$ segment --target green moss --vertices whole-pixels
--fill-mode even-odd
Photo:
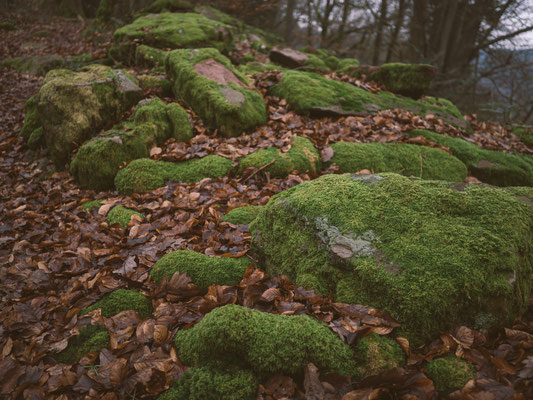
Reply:
[[[456,390],[463,388],[468,381],[475,378],[476,374],[475,369],[470,363],[453,355],[447,355],[447,356],[435,359],[427,365],[427,376],[432,379],[434,384],[437,389],[447,395]]]
[[[100,300],[83,310],[80,315],[84,315],[90,312],[100,308],[103,317],[110,318],[126,310],[133,310],[137,312],[141,318],[150,318],[153,310],[151,300],[143,294],[135,290],[122,289],[118,289],[106,295]]]
[[[58,169],[63,169],[69,160],[71,151],[96,134],[102,129],[107,127],[111,122],[119,119],[122,113],[138,102],[141,95],[141,91],[135,79],[123,71],[111,69],[101,65],[93,65],[81,68],[79,72],[62,69],[50,71],[46,76],[38,93],[28,102],[25,126],[20,134],[24,137],[30,138],[32,132],[41,127],[43,136],[51,158]]]
[[[201,49],[197,50],[175,50],[170,52],[166,60],[166,73],[174,82],[174,93],[184,99],[202,119],[209,128],[216,129],[224,136],[237,136],[262,124],[266,123],[267,119],[265,103],[260,93],[253,89],[248,78],[232,66],[230,61],[215,49]],[[215,62],[227,70],[224,77],[225,84],[216,82],[198,73],[195,66],[205,61]]]
[[[57,360],[62,363],[75,364],[82,358],[89,353],[100,351],[103,348],[107,348],[110,341],[110,334],[103,326],[95,325],[91,325],[81,330],[79,334],[69,341],[68,347],[57,355]]]
[[[358,60],[354,58],[344,58],[346,59],[341,59],[337,68],[337,72],[344,73],[349,75],[353,75],[354,70],[358,67],[359,67],[360,64]]]
[[[182,141],[192,138],[192,127],[189,121],[187,113],[182,107],[175,103],[164,104],[160,99],[155,98],[148,102],[144,102],[137,107],[133,116],[129,121],[124,122],[86,142],[80,147],[71,164],[70,171],[81,186],[97,190],[105,190],[113,187],[115,176],[123,164],[134,159],[148,157],[150,149],[153,145],[162,143],[169,138],[175,138]]]
[[[284,71],[288,69],[276,65],[270,62],[268,63],[262,63],[253,61],[255,62],[251,62],[244,64],[240,65],[238,68],[240,72],[251,75],[268,71],[273,71],[275,70]]]
[[[155,0],[146,10],[147,12],[156,13],[160,13],[164,11],[175,12],[186,12],[193,11],[194,8],[190,1],[186,0]]]
[[[533,126],[525,125],[520,125],[516,124],[512,126],[512,133],[518,136],[522,142],[528,145],[533,145]]]
[[[387,92],[382,92],[375,94],[364,90],[348,83],[331,80],[315,74],[297,71],[289,71],[284,73],[280,83],[271,89],[271,93],[279,97],[285,98],[293,109],[300,114],[322,115],[326,114],[357,115],[365,115],[374,113],[380,110],[399,108],[421,115],[432,114],[453,125],[466,129],[468,125],[462,116],[450,113],[448,108],[428,102],[416,101],[412,99],[396,96]]]
[[[200,6],[195,9],[195,11],[208,18],[233,27],[239,32],[245,31],[244,30],[247,25],[240,20],[231,16],[228,14],[223,12],[218,9],[212,7],[204,6]]]
[[[17,29],[16,25],[11,22],[9,22],[3,21],[5,22],[0,22],[0,30],[8,31],[15,30]]]
[[[117,48],[112,51],[110,55],[125,61],[132,59],[137,45],[144,44],[161,49],[196,48],[209,47],[216,48],[221,51],[227,51],[231,45],[232,37],[231,28],[227,25],[207,18],[199,14],[191,13],[164,13],[156,15],[140,16],[130,24],[117,29],[114,34],[114,38]]]
[[[194,159],[177,163],[149,160],[151,159],[141,159],[135,160],[118,172],[115,178],[115,185],[118,191],[123,194],[142,193],[160,187],[164,186],[166,181],[176,181],[189,183],[196,182],[208,177],[214,179],[227,174],[232,169],[232,161],[223,157],[216,155],[211,155],[198,159]]]
[[[214,363],[199,367],[194,367],[186,371],[177,383],[167,391],[157,398],[159,400],[255,400],[257,389],[259,382],[252,372],[232,366],[221,368]]]
[[[457,182],[462,181],[466,178],[467,172],[466,166],[456,158],[439,149],[400,143],[363,143],[340,142],[330,145],[335,154],[329,162],[338,165],[342,172],[349,172],[354,173],[366,169],[372,172],[393,172],[408,176],[414,176],[426,179],[432,179],[445,180]]]
[[[110,20],[113,14],[113,9],[115,5],[117,2],[117,0],[100,0],[96,14],[97,18],[106,22]]]
[[[228,222],[237,225],[243,225],[241,224],[247,225],[256,218],[258,214],[262,207],[263,206],[245,206],[241,207],[235,208],[230,211],[224,215],[221,222]]]
[[[135,51],[135,61],[136,65],[150,67],[154,67],[158,65],[164,65],[164,61],[167,54],[167,52],[162,50],[145,45],[139,45]]]
[[[33,131],[28,139],[27,143],[28,147],[32,149],[36,149],[43,145],[44,141],[43,130],[41,126]]]
[[[451,101],[444,98],[438,98],[429,96],[425,96],[422,101],[444,109],[447,113],[454,116],[459,119],[463,118],[462,114],[456,105],[451,102]]]
[[[199,366],[212,362],[219,362],[225,365],[233,365],[248,369],[261,379],[274,373],[291,374],[300,374],[308,363],[313,362],[323,374],[334,372],[346,375],[353,373],[356,365],[352,351],[343,341],[322,322],[304,315],[298,316],[276,315],[262,312],[235,305],[228,305],[211,310],[198,324],[187,330],[178,331],[175,337],[175,343],[180,358],[186,365]]]
[[[530,291],[529,275],[532,269],[533,219],[530,205],[520,201],[515,194],[503,189],[474,185],[454,189],[456,185],[440,181],[424,181],[393,174],[353,176],[347,175],[327,175],[299,185],[273,197],[249,226],[252,237],[252,248],[261,265],[272,275],[284,274],[297,283],[311,283],[313,288],[326,295],[333,292],[337,301],[368,305],[389,311],[400,321],[407,336],[415,342],[421,342],[456,324],[471,324],[480,312],[493,313],[501,323],[509,322],[526,309]]]
[[[91,200],[93,201],[88,201],[83,203],[81,206],[82,209],[89,212],[90,211],[94,208],[100,208],[102,205],[102,201],[100,200]]]
[[[445,146],[449,148],[454,156],[465,163],[470,173],[483,182],[499,186],[533,186],[533,157],[525,155],[499,152],[490,150],[486,150],[461,138],[455,138],[425,130],[414,130],[409,133],[414,136],[421,135],[434,142]]]
[[[304,65],[305,69],[313,71],[322,72],[328,72],[331,70],[330,69],[324,60],[313,54],[305,54],[309,57],[308,58]]]
[[[10,58],[6,58],[0,62],[0,66],[11,68],[22,73],[28,73],[37,76],[42,76],[51,70],[58,68],[64,68],[68,66],[67,60],[57,55],[42,55],[40,56],[30,56]]]
[[[294,137],[291,149],[287,152],[283,152],[279,149],[275,147],[271,147],[259,150],[246,156],[240,161],[238,169],[240,174],[247,168],[251,167],[260,168],[270,163],[274,160],[276,161],[263,170],[270,173],[271,177],[282,178],[287,176],[294,171],[304,172],[319,173],[321,166],[321,159],[319,154],[310,140],[302,137]]]
[[[122,206],[114,206],[108,213],[106,218],[109,224],[112,225],[118,223],[123,229],[129,225],[132,215],[136,215],[142,218],[145,218],[142,214],[137,212],[133,210],[128,209]]]
[[[400,367],[405,363],[405,356],[400,346],[396,341],[385,336],[381,336],[374,333],[371,333],[358,341],[355,348],[356,359],[359,365],[358,370],[359,374],[362,378],[377,375],[390,369]]]
[[[240,258],[222,257],[210,257],[201,253],[188,250],[179,250],[168,253],[155,263],[151,270],[150,274],[153,280],[158,283],[166,276],[170,279],[175,272],[186,273],[199,288],[206,291],[209,286],[214,284],[225,285],[236,285],[241,281],[247,266],[251,263],[249,259],[245,257]]]
[[[423,94],[427,92],[437,72],[437,68],[431,65],[425,64],[416,64],[391,63],[384,64],[375,72],[369,75],[369,79],[384,85],[389,91],[416,99],[420,98]]]
[[[164,97],[170,97],[173,95],[172,90],[172,85],[170,81],[166,77],[166,75],[142,75],[137,77],[143,89],[156,93]]]

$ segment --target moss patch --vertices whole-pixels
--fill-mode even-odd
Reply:
[[[135,64],[139,66],[154,67],[160,65],[164,65],[164,61],[167,54],[167,52],[162,50],[145,45],[139,45],[135,51]]]
[[[61,352],[57,354],[57,360],[62,363],[75,364],[82,358],[89,353],[100,351],[103,348],[108,347],[110,339],[110,334],[103,326],[95,325],[91,325],[79,331],[80,333],[69,341],[67,348]]]
[[[241,281],[247,266],[251,263],[249,259],[245,257],[240,258],[220,257],[210,257],[201,253],[188,250],[179,250],[168,253],[155,263],[151,270],[150,274],[153,280],[158,283],[166,276],[170,279],[175,272],[186,273],[199,288],[205,290],[213,284],[226,285],[236,285]]]
[[[128,209],[122,206],[115,206],[108,213],[106,218],[109,224],[112,225],[117,223],[123,228],[128,226],[133,215],[137,215],[142,219],[145,217],[141,214],[133,210]]]
[[[233,366],[221,368],[214,363],[199,367],[194,367],[186,371],[177,383],[167,391],[157,398],[159,400],[255,400],[257,389],[259,382],[252,372]]]
[[[251,167],[260,168],[274,161],[274,163],[262,170],[270,173],[271,177],[282,178],[287,176],[294,171],[304,172],[319,173],[321,166],[321,159],[319,154],[310,140],[302,137],[295,137],[288,152],[283,152],[279,149],[275,147],[271,147],[259,150],[246,156],[240,161],[238,169],[240,174],[247,168]]]
[[[91,200],[93,201],[89,201],[85,202],[81,205],[82,209],[86,211],[90,211],[94,208],[100,208],[102,205],[102,201],[100,200]]]
[[[82,54],[82,55],[63,57],[56,55],[39,55],[9,58],[4,59],[0,62],[0,66],[11,68],[23,73],[28,73],[37,76],[43,76],[53,69],[64,68],[75,70],[94,62],[92,56],[89,54]]]
[[[207,126],[213,129],[217,129],[225,136],[237,136],[259,125],[266,123],[267,119],[265,103],[260,93],[251,87],[248,78],[232,66],[230,61],[215,49],[201,49],[197,50],[175,50],[170,52],[166,60],[166,68],[167,74],[174,82],[174,91],[177,96],[181,96],[198,114]]]
[[[111,122],[119,119],[122,113],[138,102],[142,93],[134,78],[120,70],[114,70],[98,64],[82,68],[79,73],[68,70],[53,70],[46,75],[43,84],[38,93],[29,100],[26,106],[26,122],[20,135],[28,139],[36,129],[42,128],[42,133],[51,158],[58,169],[63,169],[70,157],[71,151],[96,134],[102,129],[107,127]]]
[[[167,79],[166,75],[139,75],[138,79],[143,89],[162,97],[170,97],[173,95],[172,90],[172,86],[171,82]]]
[[[199,181],[207,177],[215,179],[228,173],[232,167],[232,161],[217,155],[210,155],[199,159],[194,159],[178,163],[141,159],[135,160],[118,172],[115,178],[115,185],[118,191],[123,194],[142,193],[160,187],[164,186],[166,181],[176,181],[190,183]]]
[[[437,72],[437,68],[431,65],[423,64],[385,63],[375,72],[369,75],[369,79],[384,85],[389,91],[416,99],[420,98],[423,94],[427,92]]]
[[[146,10],[147,12],[156,13],[160,13],[164,11],[175,12],[186,12],[193,11],[194,8],[190,1],[186,0],[155,0]]]
[[[483,182],[499,186],[533,186],[533,157],[527,155],[506,153],[484,149],[461,138],[455,138],[425,130],[414,130],[409,133],[414,136],[421,135],[432,141],[443,145],[449,148],[454,156],[465,163],[470,173]]]
[[[151,300],[140,292],[134,290],[122,289],[118,289],[106,295],[100,300],[83,310],[80,315],[84,315],[99,308],[100,308],[103,317],[110,318],[126,310],[133,310],[137,312],[141,318],[149,318],[152,314],[153,310]]]
[[[346,175],[327,175],[299,185],[273,197],[250,225],[253,250],[266,270],[273,275],[286,274],[297,284],[317,290],[326,295],[333,291],[337,301],[369,305],[390,311],[402,324],[406,335],[415,342],[426,340],[455,324],[471,324],[480,312],[492,313],[503,323],[522,313],[527,306],[530,290],[531,255],[533,239],[533,216],[530,205],[520,201],[516,195],[506,190],[476,185],[463,185],[459,188],[447,182],[411,179],[394,174],[353,176]]]
[[[231,28],[223,23],[209,19],[200,14],[190,13],[163,13],[139,17],[130,24],[117,29],[114,34],[115,47],[110,50],[110,56],[127,62],[133,58],[136,46],[142,44],[161,49],[197,48],[210,47],[223,51],[228,51],[232,41],[232,33]]]
[[[237,225],[247,225],[256,218],[260,210],[261,210],[262,206],[245,206],[241,207],[235,208],[230,211],[224,215],[221,222],[228,222]]]
[[[450,124],[466,129],[468,125],[462,116],[451,114],[447,108],[427,102],[417,101],[407,98],[399,97],[387,92],[381,92],[377,94],[371,93],[348,83],[331,80],[315,74],[296,71],[289,71],[284,74],[279,84],[271,88],[271,93],[279,97],[285,98],[294,110],[299,114],[324,115],[368,115],[384,109],[401,108],[423,116],[427,114],[435,115]]]
[[[134,159],[148,157],[150,149],[153,145],[162,143],[169,138],[175,138],[180,141],[189,140],[192,136],[192,128],[186,111],[176,103],[165,104],[157,98],[150,101],[144,101],[137,107],[133,116],[129,121],[124,122],[84,143],[77,152],[70,166],[70,171],[80,185],[87,188],[98,190],[105,190],[113,187],[115,176],[123,164]]]
[[[314,363],[322,373],[335,372],[346,375],[354,373],[356,366],[351,348],[324,324],[308,316],[291,316],[270,314],[235,305],[228,305],[214,309],[209,313],[196,325],[191,329],[180,331],[175,335],[175,342],[181,361],[190,366],[201,366],[211,362],[219,362],[223,365],[234,365],[250,370],[260,379],[274,373],[300,374],[309,362]]]
[[[470,363],[453,355],[449,355],[432,360],[427,366],[427,376],[432,379],[436,388],[440,391],[447,395],[456,390],[463,388],[468,381],[475,378],[476,374],[475,369]]]
[[[362,143],[341,142],[330,145],[335,153],[330,162],[338,165],[342,172],[354,173],[366,169],[376,173],[383,172],[393,172],[408,176],[414,176],[426,179],[446,180],[456,182],[463,181],[467,174],[467,168],[460,160],[439,149],[400,143]]]
[[[385,336],[382,336],[372,333],[358,341],[355,347],[356,360],[360,366],[358,368],[359,375],[363,378],[379,374],[393,368],[401,367],[405,362],[405,356],[401,348],[397,342]]]

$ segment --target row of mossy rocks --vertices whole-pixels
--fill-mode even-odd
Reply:
[[[335,373],[354,376],[355,381],[404,365],[405,357],[394,336],[406,337],[415,348],[455,325],[465,325],[478,330],[508,324],[527,309],[533,262],[533,189],[525,187],[498,188],[493,186],[421,180],[391,173],[362,175],[350,174],[326,175],[275,195],[266,205],[235,208],[223,216],[223,222],[248,225],[252,236],[252,253],[259,266],[272,276],[286,274],[295,284],[335,298],[337,302],[371,305],[389,311],[402,325],[389,336],[368,335],[350,347],[323,323],[309,316],[274,315],[233,305],[216,308],[192,328],[178,331],[174,340],[181,361],[192,368],[164,395],[161,399],[201,399],[206,398],[253,399],[259,384],[276,372],[299,378],[308,363],[316,364],[322,374]],[[237,285],[251,261],[247,258],[211,257],[188,250],[178,250],[166,254],[150,270],[151,279],[157,283],[177,272],[186,273],[203,292],[212,284]],[[475,376],[475,368],[463,360],[449,356],[433,360],[426,367],[427,373],[444,395],[459,388]],[[143,318],[151,318],[151,302],[138,291],[117,290],[82,312],[86,313],[100,307],[105,318],[133,308]],[[75,362],[87,353],[107,346],[109,336],[103,327],[90,327],[77,336],[58,358],[64,362]],[[127,225],[132,212],[119,206],[110,210],[109,221]],[[100,205],[92,202],[86,208]]]

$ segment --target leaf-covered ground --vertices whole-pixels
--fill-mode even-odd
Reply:
[[[312,315],[325,322],[349,344],[371,331],[386,336],[398,325],[387,313],[362,305],[344,305],[294,286],[285,278],[269,278],[251,264],[238,287],[211,286],[206,294],[196,289],[183,274],[155,286],[149,279],[148,270],[162,256],[171,250],[187,248],[210,255],[240,256],[247,253],[250,236],[245,228],[221,222],[223,214],[240,205],[265,204],[272,195],[315,177],[302,174],[273,180],[261,170],[247,170],[242,176],[228,177],[215,181],[207,179],[195,184],[172,184],[143,195],[121,196],[114,192],[98,193],[80,189],[68,173],[54,173],[45,154],[28,150],[17,136],[23,124],[23,104],[38,88],[42,79],[0,68],[1,109],[0,116],[0,338],[0,397],[37,399],[104,398],[152,399],[170,386],[185,370],[171,341],[177,329],[191,326],[216,306],[234,303],[268,312]],[[455,327],[421,349],[410,348],[408,341],[397,339],[409,358],[406,367],[356,383],[339,376],[319,376],[315,369],[307,367],[304,380],[295,382],[289,377],[275,376],[260,386],[258,399],[300,398],[327,395],[330,399],[419,398],[438,398],[432,381],[424,375],[426,362],[438,356],[452,352],[476,365],[477,378],[451,397],[475,399],[523,399],[533,397],[533,301],[529,312],[524,320],[488,332]],[[268,98],[269,123],[250,134],[229,140],[208,134],[201,122],[187,106],[197,134],[191,143],[168,142],[150,153],[154,159],[179,160],[215,153],[233,159],[270,145],[286,149],[293,134],[309,137],[320,150],[325,161],[331,156],[328,144],[338,141],[397,141],[433,145],[422,138],[410,138],[402,133],[413,128],[427,128],[457,137],[463,134],[431,116],[425,119],[399,110],[363,117],[313,119],[293,114],[284,101]],[[0,58],[39,54],[104,54],[109,33],[83,35],[85,24],[58,19],[46,23],[28,20],[28,16],[10,15],[19,29],[1,32]],[[108,319],[95,312],[82,318],[78,312],[114,289],[124,287],[141,290],[153,300],[154,318],[141,320],[135,312],[125,312]],[[69,339],[92,319],[104,323],[111,333],[110,348],[86,356],[76,365],[58,363],[53,355],[65,348]],[[477,122],[471,117],[475,133],[468,138],[489,149],[530,151],[501,125]],[[125,205],[147,216],[144,221],[133,221],[127,229],[107,225],[104,215],[113,204]],[[255,77],[256,85],[264,93],[280,76],[273,71]],[[80,207],[84,201],[102,199],[103,206],[88,213]],[[370,90],[379,90],[373,83],[352,82]],[[334,167],[322,173],[334,173]],[[35,33],[49,31],[49,36]]]

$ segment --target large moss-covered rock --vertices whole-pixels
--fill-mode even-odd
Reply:
[[[124,289],[117,289],[103,297],[103,298],[92,305],[82,310],[81,315],[83,315],[100,308],[101,310],[101,315],[107,318],[110,318],[126,310],[133,310],[137,312],[141,318],[147,318],[151,316],[153,310],[151,300],[140,292],[134,290]]]
[[[382,92],[375,94],[364,90],[348,83],[328,79],[312,73],[296,71],[289,71],[284,73],[280,83],[271,89],[271,93],[279,97],[285,98],[293,109],[298,113],[320,116],[327,115],[368,115],[381,110],[399,108],[421,115],[432,114],[446,122],[464,129],[468,129],[468,124],[460,114],[453,113],[447,108],[439,105],[434,102],[418,101],[409,98],[399,97],[387,92]]]
[[[223,216],[221,220],[223,222],[228,222],[237,225],[247,225],[253,221],[257,216],[262,207],[263,206],[244,206],[242,207],[234,208]]]
[[[351,348],[323,323],[306,315],[297,316],[277,315],[266,313],[235,305],[227,305],[210,311],[194,328],[180,331],[175,335],[175,343],[180,358],[186,365],[199,366],[214,362],[218,362],[226,366],[238,366],[251,370],[257,377],[264,378],[274,373],[300,374],[308,363],[313,362],[323,373],[334,372],[346,375],[354,373],[356,365]]]
[[[165,104],[158,97],[150,100],[139,103],[132,118],[93,138],[82,145],[76,154],[70,166],[70,171],[79,183],[84,187],[97,190],[105,190],[113,187],[116,174],[124,163],[134,159],[148,157],[151,147],[155,144],[159,144],[170,138],[175,138],[180,141],[189,140],[192,136],[192,128],[186,111],[176,103]]]
[[[437,72],[437,68],[431,65],[425,64],[388,63],[383,65],[376,71],[368,75],[368,79],[384,85],[391,92],[417,99],[427,92]]]
[[[132,60],[137,46],[142,44],[161,49],[199,48],[204,47],[215,48],[224,52],[228,50],[232,42],[232,30],[228,25],[205,17],[199,14],[191,13],[162,13],[148,15],[139,17],[130,24],[117,29],[114,34],[114,39],[116,46],[110,49],[110,57],[128,62]]]
[[[279,149],[275,147],[271,147],[259,150],[246,156],[240,161],[238,170],[240,174],[247,168],[251,167],[260,168],[272,163],[262,171],[270,173],[271,177],[282,178],[287,176],[294,171],[304,172],[319,173],[321,166],[321,159],[319,154],[310,140],[302,137],[295,137],[289,151],[283,152]]]
[[[124,194],[141,193],[149,191],[156,188],[164,186],[166,181],[176,181],[190,183],[199,181],[205,178],[216,178],[227,174],[232,168],[232,161],[226,158],[216,155],[210,155],[199,159],[193,159],[186,161],[177,163],[161,161],[156,161],[149,159],[138,159],[133,161],[118,172],[115,178],[115,186],[119,192]]]
[[[99,65],[93,65],[82,68],[79,73],[68,70],[52,70],[46,75],[43,84],[38,93],[28,100],[25,109],[25,123],[20,135],[28,140],[37,133],[44,139],[50,156],[57,168],[62,169],[69,160],[70,152],[87,140],[97,134],[121,116],[123,112],[129,109],[140,100],[142,93],[134,78],[122,71]]]
[[[272,198],[250,225],[253,248],[268,273],[288,275],[296,284],[327,294],[332,291],[338,301],[370,305],[390,311],[403,325],[404,333],[416,342],[428,339],[454,324],[473,324],[478,313],[489,313],[503,323],[520,314],[527,306],[530,290],[530,274],[532,269],[533,217],[531,210],[531,190],[523,187],[517,192],[491,187],[412,179],[393,174],[355,176],[345,175],[327,175],[292,188]]]
[[[224,257],[211,257],[204,254],[189,250],[179,250],[168,253],[155,263],[151,270],[150,274],[153,280],[158,283],[166,276],[170,279],[175,272],[186,273],[198,287],[205,290],[210,286],[214,284],[225,285],[237,285],[241,280],[247,267],[250,263],[249,259],[245,257],[238,258]]]
[[[237,136],[262,124],[266,123],[267,117],[265,103],[260,93],[253,88],[248,78],[232,66],[230,61],[215,49],[197,49],[195,50],[175,50],[170,52],[166,60],[166,73],[174,82],[174,91],[176,95],[182,97],[202,119],[207,126],[213,129],[218,129],[223,136]]]
[[[480,147],[461,138],[455,138],[425,130],[414,130],[409,133],[414,136],[421,135],[434,142],[445,146],[449,148],[453,155],[463,162],[467,167],[471,174],[485,183],[500,186],[533,186],[533,157],[523,154],[516,154],[487,150]]]
[[[393,172],[408,176],[415,176],[426,179],[432,179],[452,181],[463,181],[467,174],[467,168],[460,160],[442,150],[433,148],[402,143],[365,143],[339,142],[331,145],[334,155],[329,162],[337,164],[342,172],[354,173],[366,169],[376,173],[383,172]]]

